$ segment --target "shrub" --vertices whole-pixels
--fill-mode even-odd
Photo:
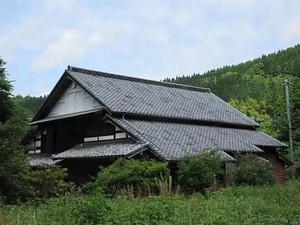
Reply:
[[[146,194],[146,189],[148,192],[148,194],[152,192],[158,192],[158,181],[161,177],[166,180],[170,175],[170,171],[168,167],[168,163],[158,162],[154,160],[143,162],[137,160],[120,158],[111,165],[107,167],[100,167],[100,170],[94,182],[86,185],[90,191],[93,191],[101,189],[108,194],[114,194],[120,190],[123,189],[131,191],[135,194]]]
[[[114,204],[114,202],[107,198],[103,195],[100,193],[96,193],[96,194],[84,196],[83,200],[79,206],[78,207],[78,216],[79,224],[103,224],[106,217],[111,214],[111,211],[115,209]]]
[[[186,156],[180,159],[178,163],[178,180],[180,185],[185,193],[190,194],[196,192],[204,192],[206,188],[212,187],[217,181],[224,173],[223,165],[223,161],[220,155],[217,151],[213,150],[203,150],[198,155],[194,155]]]
[[[29,167],[28,162],[22,148],[17,146],[18,147],[11,146],[11,144],[5,141],[0,144],[0,195],[5,203],[14,203],[22,200],[22,197],[28,195],[28,183],[26,177],[29,171]]]
[[[43,165],[36,169],[30,171],[28,179],[30,191],[29,197],[28,195],[27,200],[37,202],[43,201],[45,199],[53,197],[57,197],[62,195],[71,190],[74,186],[73,184],[65,181],[65,179],[67,176],[67,169],[61,167],[57,165]]]
[[[234,168],[234,173],[235,173],[234,177],[234,181],[236,185],[250,185],[255,186],[268,185],[275,184],[276,180],[271,164],[267,161],[261,158],[254,154],[240,154],[236,156],[237,160],[238,160]]]

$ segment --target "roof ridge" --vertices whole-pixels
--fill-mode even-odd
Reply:
[[[110,77],[111,78],[126,80],[138,82],[151,84],[163,86],[167,87],[184,89],[189,90],[202,92],[206,92],[210,93],[210,89],[208,88],[193,87],[193,86],[179,84],[166,82],[152,80],[134,77],[127,76],[104,72],[93,70],[85,69],[68,65],[68,66],[67,70],[70,71],[88,74],[98,76]]]

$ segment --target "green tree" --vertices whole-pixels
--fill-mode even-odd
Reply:
[[[5,62],[1,59],[0,60],[0,134],[0,197],[2,196],[6,201],[11,202],[17,200],[21,196],[25,196],[26,188],[26,180],[24,174],[28,173],[29,167],[27,158],[25,154],[26,147],[18,145],[21,139],[27,131],[27,115],[23,109],[14,104],[11,98],[12,85],[7,79],[7,74],[4,66]]]
[[[47,198],[59,196],[72,188],[72,185],[64,181],[67,175],[66,169],[62,169],[56,165],[44,165],[33,171],[30,166],[27,155],[29,148],[28,146],[23,146],[19,144],[22,137],[28,132],[29,128],[27,125],[27,115],[28,111],[17,105],[15,105],[13,110],[17,112],[13,116],[5,122],[0,124],[0,202],[2,197],[2,200],[6,203],[14,203],[28,201],[33,201],[38,202]]]
[[[45,101],[47,97],[46,95],[37,97],[32,96],[28,95],[24,97],[20,95],[17,95],[14,99],[15,102],[24,108],[29,110],[30,111],[29,115],[35,115],[38,111],[42,105]]]
[[[0,58],[0,142],[0,201],[3,201],[7,203],[13,203],[35,199],[34,200],[55,196],[59,193],[61,193],[69,186],[62,181],[66,176],[66,171],[62,170],[55,166],[47,167],[42,170],[31,170],[27,156],[28,146],[23,146],[19,144],[21,140],[29,130],[27,116],[28,118],[28,111],[14,102],[11,96],[12,85],[10,83],[7,79],[3,60]]]
[[[5,63],[0,57],[0,107],[0,122],[2,123],[9,119],[12,113],[12,106],[13,104],[11,98],[11,93],[13,86],[12,88],[11,82],[7,80],[7,75],[5,67]]]
[[[204,150],[199,153],[200,154],[194,155],[185,156],[179,160],[178,165],[178,180],[180,185],[185,193],[191,194],[195,192],[204,192],[206,188],[212,187],[220,178],[223,179],[224,171],[224,163],[220,155],[217,151],[213,150]]]
[[[5,67],[5,62],[0,58],[0,130],[0,195],[4,196],[9,200],[14,198],[23,191],[24,187],[24,180],[22,175],[27,171],[28,167],[28,163],[26,159],[25,153],[25,149],[19,145],[19,141],[26,131],[26,117],[27,117],[21,107],[17,107],[13,102],[11,98],[11,92],[13,88],[11,84],[7,79],[7,75]]]
[[[271,110],[267,105],[266,101],[259,101],[259,102],[252,98],[249,97],[244,100],[235,99],[231,99],[228,103],[235,108],[250,118],[251,118],[260,124],[260,126],[259,130],[260,130],[274,137],[278,137],[278,131],[274,124],[272,119],[268,114]]]
[[[3,123],[0,123],[0,185],[0,195],[4,198],[5,202],[15,202],[22,199],[25,196],[27,196],[28,187],[27,183],[26,176],[29,172],[29,167],[28,160],[26,154],[27,148],[19,145],[19,140],[23,137],[27,130],[26,122],[27,124],[26,114],[24,114],[24,110],[20,107],[15,106],[15,109],[18,108],[17,113]]]

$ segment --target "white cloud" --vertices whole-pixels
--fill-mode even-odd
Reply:
[[[14,53],[14,51],[16,51],[20,49],[28,49],[32,50],[36,49],[40,42],[39,40],[40,38],[39,32],[43,26],[42,27],[41,21],[30,18],[23,18],[17,25],[11,29],[8,35],[3,35],[1,39],[2,44],[1,47],[1,51],[7,54]]]
[[[300,40],[300,28],[299,30],[300,24],[300,17],[299,15],[291,19],[284,29],[282,30],[281,37],[284,42],[287,43],[294,40]]]
[[[21,89],[30,92],[36,90],[37,86],[50,90],[49,83],[56,81],[60,75],[61,68],[71,64],[93,69],[154,79],[162,79],[167,76],[172,77],[199,73],[225,65],[238,63],[258,57],[262,54],[266,54],[292,46],[300,41],[300,31],[298,27],[300,23],[300,0],[267,0],[263,1],[253,0],[246,1],[202,0],[168,0],[162,1],[140,0],[89,1],[75,0],[31,0],[21,4],[20,1],[8,1],[0,9],[0,19],[4,21],[0,38],[0,55],[8,62],[9,72],[16,75],[15,90],[22,93]],[[19,80],[24,81],[19,84]],[[49,81],[50,77],[54,80]]]
[[[85,57],[87,53],[97,48],[99,48],[104,44],[105,40],[103,35],[99,32],[95,32],[89,36],[83,35],[80,31],[76,30],[66,30],[58,41],[49,44],[45,51],[40,54],[34,58],[31,65],[33,69],[38,70],[43,70],[50,69],[58,65],[66,65],[71,63],[75,61],[75,62]]]

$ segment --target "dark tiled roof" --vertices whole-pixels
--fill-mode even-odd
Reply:
[[[61,161],[62,160],[55,160],[55,161],[51,159],[51,155],[47,154],[39,153],[35,153],[37,154],[30,154],[28,155],[29,163],[32,166],[39,166],[45,164],[55,164]]]
[[[66,72],[77,82],[104,105],[109,111],[113,113],[149,116],[190,120],[203,121],[215,123],[221,123],[246,126],[257,127],[258,124],[232,107],[228,104],[213,94],[207,89],[198,88],[162,82],[152,81],[122,76],[87,70],[73,68]]]
[[[286,145],[271,137],[259,131],[244,129],[226,128],[210,126],[203,126],[186,124],[150,121],[134,120],[116,119],[111,118],[115,123],[132,134],[140,140],[149,144],[150,148],[154,150],[163,160],[176,160],[181,157],[188,154],[195,154],[204,149],[215,149],[224,153],[237,151],[244,152],[263,152],[259,147],[260,146],[285,147]]]
[[[146,149],[148,145],[144,143],[121,142],[110,143],[104,142],[93,142],[89,143],[85,143],[75,146],[75,147],[58,154],[52,157],[54,159],[64,159],[87,158],[93,158],[110,157],[125,156],[129,156],[141,150]]]

